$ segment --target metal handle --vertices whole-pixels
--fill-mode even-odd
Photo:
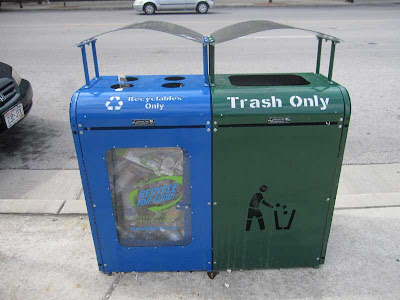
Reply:
[[[328,75],[328,80],[331,81],[332,79],[333,69],[335,52],[336,44],[338,42],[331,40],[331,46],[330,59]],[[318,42],[317,62],[316,65],[316,74],[320,74],[320,65],[322,49],[322,42],[323,38],[317,36]]]

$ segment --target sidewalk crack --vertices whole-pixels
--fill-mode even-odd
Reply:
[[[122,278],[122,273],[118,273],[117,275],[116,273],[116,277],[112,283],[110,287],[107,291],[105,296],[101,299],[104,300],[108,300],[111,296],[113,292]]]
[[[63,201],[62,205],[61,205],[56,214],[60,214],[61,210],[62,210],[66,203],[66,201]]]
[[[75,200],[79,200],[83,192],[83,188],[81,188]]]

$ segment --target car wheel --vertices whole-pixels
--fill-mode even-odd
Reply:
[[[196,11],[201,14],[203,14],[207,13],[207,12],[209,8],[208,4],[204,2],[200,2],[200,4],[199,2],[196,8]]]
[[[143,10],[147,15],[151,15],[155,13],[156,9],[155,5],[151,3],[146,3],[143,8]]]

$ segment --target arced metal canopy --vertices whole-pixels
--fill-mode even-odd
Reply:
[[[175,24],[167,22],[159,21],[146,21],[144,22],[131,24],[120,28],[102,33],[94,36],[81,42],[76,45],[77,47],[81,47],[82,45],[87,44],[101,36],[110,33],[118,31],[136,29],[144,29],[157,31],[167,33],[200,43],[203,43],[203,35],[191,29]]]
[[[220,29],[211,34],[208,38],[193,30],[173,23],[158,21],[148,21],[132,24],[96,35],[77,44],[76,46],[81,48],[86,83],[86,87],[90,85],[85,46],[90,44],[92,47],[93,57],[96,80],[100,77],[99,73],[96,50],[96,41],[98,37],[106,34],[123,30],[138,29],[144,29],[162,32],[177,36],[199,43],[203,45],[203,67],[205,82],[206,86],[208,83],[208,74],[210,75],[211,83],[214,84],[215,68],[215,60],[214,45],[259,32],[271,30],[284,29],[293,29],[305,31],[315,34],[318,39],[318,49],[316,73],[319,74],[320,65],[322,40],[329,40],[332,42],[331,49],[331,53],[328,77],[331,81],[335,49],[335,44],[342,41],[334,36],[315,31],[263,20],[256,20],[243,22],[228,26]],[[207,47],[209,50],[209,65],[208,58]]]
[[[208,52],[207,54],[208,39],[201,34],[188,28],[173,23],[158,21],[145,21],[147,22],[135,23],[113,30],[96,35],[75,45],[81,49],[85,79],[86,83],[85,87],[90,87],[91,83],[88,67],[86,53],[86,46],[91,45],[93,56],[93,60],[95,73],[95,77],[93,83],[100,78],[97,56],[96,45],[97,38],[103,35],[123,30],[140,29],[154,30],[155,31],[162,32],[177,36],[202,44],[203,52],[203,69],[205,85],[209,85],[208,70]]]
[[[271,30],[282,29],[295,29],[310,32],[316,34],[317,37],[327,40],[330,40],[336,43],[340,43],[341,40],[333,36],[325,34],[320,32],[291,26],[268,21],[260,20],[256,20],[250,21],[243,22],[228,26],[218,30],[211,34],[210,41],[216,44],[221,43],[252,34],[259,32]]]

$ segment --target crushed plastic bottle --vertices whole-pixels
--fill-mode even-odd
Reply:
[[[119,240],[125,246],[185,245],[191,241],[190,183],[189,176],[184,175],[189,173],[188,156],[180,147],[172,148],[122,148],[109,150],[106,157],[110,188]]]

